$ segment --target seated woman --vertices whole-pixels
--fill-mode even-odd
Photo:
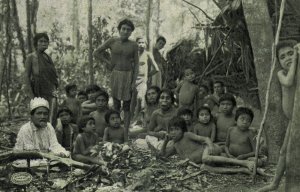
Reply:
[[[30,121],[25,124],[21,127],[17,136],[17,140],[15,145],[14,150],[34,150],[51,152],[58,156],[65,157],[69,156],[70,153],[67,151],[58,143],[55,131],[51,124],[48,122],[49,118],[49,105],[48,101],[40,97],[36,97],[30,101],[30,111],[31,117]]]

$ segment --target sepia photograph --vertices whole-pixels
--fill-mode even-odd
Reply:
[[[189,192],[300,192],[300,0],[0,0],[0,192]]]

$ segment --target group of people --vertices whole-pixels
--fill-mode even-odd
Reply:
[[[29,95],[33,98],[30,103],[31,121],[21,127],[15,148],[17,150],[47,150],[61,156],[72,156],[75,160],[87,163],[105,164],[100,158],[91,156],[91,149],[98,141],[121,143],[128,142],[128,138],[135,139],[140,138],[145,139],[150,146],[155,148],[161,156],[167,157],[175,153],[196,163],[203,163],[207,165],[237,165],[245,167],[249,173],[254,165],[254,158],[256,146],[255,133],[250,127],[254,116],[253,111],[246,107],[237,107],[235,96],[225,91],[225,84],[221,81],[214,81],[213,91],[205,84],[195,85],[195,74],[193,68],[187,66],[183,72],[183,77],[174,90],[163,88],[164,69],[162,56],[159,51],[166,43],[166,38],[158,37],[152,53],[146,50],[146,43],[144,39],[139,37],[134,41],[128,40],[134,29],[134,24],[126,18],[119,23],[118,28],[120,36],[109,39],[94,51],[95,58],[101,58],[101,54],[107,49],[111,49],[111,59],[109,66],[112,70],[110,93],[96,85],[88,85],[84,91],[77,92],[77,85],[71,84],[65,87],[67,97],[55,116],[58,120],[54,128],[48,121],[53,109],[53,92],[58,85],[54,66],[50,57],[44,51],[48,48],[49,40],[47,34],[37,34],[34,39],[36,51],[28,56],[26,63],[26,83],[29,89]],[[291,102],[293,95],[291,88],[295,78],[295,62],[291,56],[295,56],[294,43],[283,43],[284,46],[278,47],[277,54],[279,62],[283,68],[277,75],[282,86],[283,96],[282,104],[284,113],[289,117],[292,110]],[[142,116],[142,130],[130,132],[129,127],[132,117],[132,111]],[[284,172],[286,144],[288,136],[288,130],[280,159],[278,178],[274,180],[273,186],[278,186],[278,180]],[[267,159],[261,153],[258,165],[262,165]],[[152,137],[158,139],[156,144],[147,141]],[[110,96],[113,101],[113,110],[108,104]],[[124,114],[124,120],[121,119],[121,101]],[[133,98],[136,102],[136,106],[131,105]],[[233,171],[229,168],[228,173]],[[288,61],[283,61],[286,57]]]

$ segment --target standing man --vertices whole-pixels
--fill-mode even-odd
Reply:
[[[154,59],[158,66],[159,70],[157,73],[152,76],[151,81],[151,85],[156,86],[157,86],[160,88],[162,88],[164,84],[165,80],[166,76],[165,78],[166,70],[164,65],[163,65],[165,61],[163,57],[160,52],[161,49],[165,47],[166,41],[165,37],[161,36],[159,36],[156,41],[155,47],[154,45],[152,52],[154,57]]]

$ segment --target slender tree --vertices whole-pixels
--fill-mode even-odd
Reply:
[[[79,50],[80,40],[79,25],[78,4],[78,0],[73,0],[73,6],[72,23],[72,28],[73,26],[72,34],[73,32],[72,36],[74,37],[72,37],[73,45],[75,46],[75,50],[77,51]]]
[[[33,40],[31,30],[31,9],[30,0],[26,0],[26,19],[27,23],[26,21],[27,27],[27,43],[28,53],[31,53],[33,50]]]
[[[92,0],[89,0],[88,3],[88,28],[89,50],[89,57],[88,55],[89,63],[89,82],[91,85],[94,81],[94,75],[93,60],[93,56],[92,39]]]
[[[148,43],[147,47],[149,50],[150,43],[151,45],[150,38],[150,29],[151,21],[150,23],[151,19],[151,14],[152,0],[148,0],[147,10],[146,15],[146,35],[147,43]]]

